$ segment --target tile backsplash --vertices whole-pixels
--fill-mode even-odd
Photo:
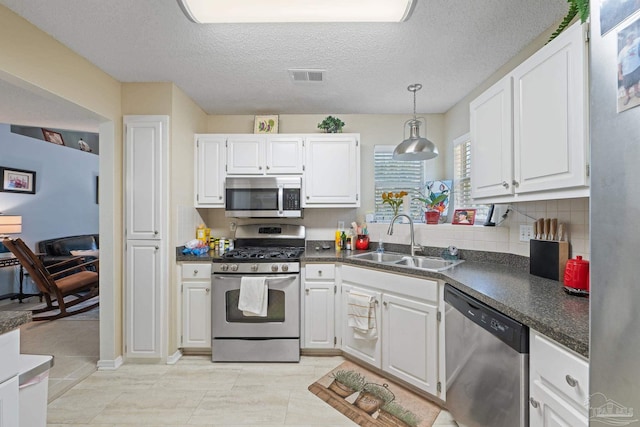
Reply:
[[[456,246],[461,249],[509,253],[529,257],[529,242],[519,242],[519,225],[531,225],[535,221],[531,218],[558,218],[558,222],[565,223],[570,244],[570,258],[579,255],[588,260],[590,255],[589,238],[589,198],[584,198],[514,203],[505,220],[495,227],[471,226],[444,224],[435,225],[415,224],[416,243],[426,246],[441,247]],[[204,221],[212,230],[212,235],[219,236],[234,237],[229,227],[231,223],[278,222],[278,220],[231,219],[224,217],[224,209],[202,209],[197,211],[193,208],[177,211],[179,227],[178,244],[183,244],[189,233],[194,236],[196,226],[201,214]],[[356,209],[305,209],[304,219],[284,220],[289,223],[306,225],[307,240],[333,240],[337,221],[344,221],[346,225],[357,219],[358,213]],[[376,247],[380,238],[386,243],[409,244],[409,224],[396,223],[393,236],[387,235],[388,223],[368,223],[372,249]],[[501,212],[506,212],[507,205],[501,205]],[[501,218],[493,218],[498,223]]]

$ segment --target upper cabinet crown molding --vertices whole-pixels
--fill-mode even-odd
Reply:
[[[517,67],[510,73],[470,103],[470,122],[472,163],[472,197],[484,202],[501,202],[539,200],[554,198],[582,197],[589,196],[587,90],[587,48],[585,34],[586,26],[576,23]]]

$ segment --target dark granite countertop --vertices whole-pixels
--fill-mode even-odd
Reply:
[[[22,325],[31,321],[31,311],[0,311],[0,335],[11,331],[17,328]]]
[[[589,299],[568,294],[564,291],[560,282],[542,278],[529,274],[527,258],[504,254],[481,255],[463,250],[462,257],[466,261],[453,268],[439,273],[435,272],[421,271],[398,266],[374,264],[370,262],[349,258],[350,255],[369,251],[353,251],[315,250],[316,245],[310,244],[302,258],[302,263],[323,262],[334,262],[400,273],[417,277],[440,279],[497,310],[549,337],[588,358],[589,342]],[[177,250],[177,262],[218,262],[222,260],[218,255],[187,256]],[[386,245],[385,249],[395,252],[407,252],[402,245]],[[440,255],[434,252],[427,255]]]

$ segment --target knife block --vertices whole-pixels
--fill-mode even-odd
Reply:
[[[567,241],[553,241],[530,239],[530,273],[537,276],[559,281],[563,281],[564,277],[564,273],[568,259],[569,245]]]

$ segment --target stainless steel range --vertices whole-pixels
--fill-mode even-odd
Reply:
[[[305,226],[289,225],[252,224],[237,226],[235,248],[213,263],[212,291],[212,361],[217,362],[298,362],[300,358],[300,260],[305,244]],[[255,291],[263,289],[262,299],[267,309],[260,313],[247,311],[243,304],[251,303],[261,295]]]

